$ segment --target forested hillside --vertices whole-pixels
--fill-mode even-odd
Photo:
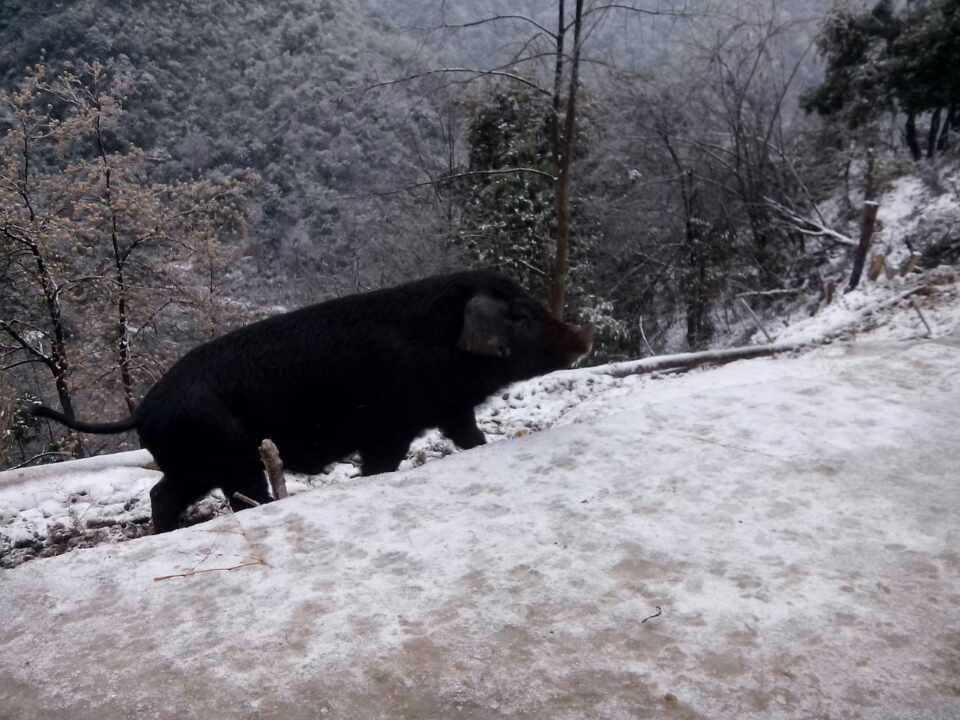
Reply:
[[[492,265],[514,276],[559,313],[596,326],[598,360],[748,342],[757,330],[750,313],[818,312],[848,278],[867,205],[902,174],[917,174],[933,191],[956,192],[942,179],[956,155],[958,83],[944,68],[960,64],[960,11],[955,0],[783,3],[767,0],[677,2],[308,0],[183,2],[82,0],[48,3],[0,1],[0,434],[0,465],[22,462],[42,453],[90,453],[111,445],[60,437],[17,411],[41,398],[81,417],[120,417],[178,355],[199,341],[273,311],[454,268]],[[897,271],[936,245],[945,261],[954,261],[955,229],[941,224],[921,236],[889,239],[872,253]]]
[[[282,277],[283,282],[307,282],[321,272],[335,275],[348,255],[343,248],[330,249],[345,204],[342,195],[356,193],[377,183],[390,188],[390,177],[409,175],[413,151],[409,134],[410,95],[403,86],[386,99],[359,92],[376,78],[396,72],[399,60],[413,53],[414,41],[389,30],[360,3],[335,0],[285,0],[278,2],[203,1],[186,3],[81,1],[58,3],[17,3],[0,36],[0,71],[5,86],[12,87],[30,65],[43,61],[55,69],[68,63],[101,61],[110,73],[129,77],[123,140],[168,158],[161,170],[166,178],[194,178],[246,168],[257,170],[263,180],[252,228],[257,240],[250,245],[259,277],[251,278],[255,285]],[[258,299],[275,302],[287,300],[285,289],[279,285]],[[295,301],[326,294],[316,287],[294,294]],[[334,244],[350,244],[354,239],[343,238]]]

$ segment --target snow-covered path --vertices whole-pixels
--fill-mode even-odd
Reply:
[[[661,382],[641,380],[582,403],[555,429],[465,452],[407,471],[325,488],[169,534],[81,550],[0,573],[0,718],[146,719],[449,718],[960,718],[960,339],[827,347],[799,357],[748,361]]]

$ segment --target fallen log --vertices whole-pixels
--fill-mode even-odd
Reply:
[[[593,373],[617,377],[694,367],[710,364],[719,364],[788,352],[798,349],[810,343],[792,342],[794,343],[778,343],[721,349],[692,353],[686,353],[658,356],[635,361],[628,361],[590,368]]]

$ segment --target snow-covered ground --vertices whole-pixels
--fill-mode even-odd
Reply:
[[[177,531],[30,562],[0,575],[0,718],[121,718],[551,718],[960,718],[960,434],[960,331],[934,340],[836,343],[788,356],[756,359],[666,378],[599,376],[589,369],[563,373],[513,390],[484,413],[512,431],[539,404],[541,421],[562,425],[391,474],[344,482]],[[137,482],[129,454],[113,467],[46,475],[54,483],[108,482]]]

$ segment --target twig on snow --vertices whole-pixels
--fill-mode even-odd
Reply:
[[[662,615],[662,608],[659,606],[655,606],[657,611],[657,612],[642,619],[641,624],[645,623],[649,620],[656,618]]]
[[[237,518],[236,514],[231,514],[235,521],[241,534],[251,550],[250,559],[232,566],[211,568],[200,568],[213,551],[208,551],[196,566],[192,569],[184,572],[155,577],[153,581],[161,581],[181,577],[190,577],[201,574],[213,572],[228,572],[245,567],[256,566],[270,567],[260,550],[256,547]],[[233,496],[245,502],[249,502],[256,506],[260,504],[236,491]]]
[[[154,577],[153,581],[161,581],[181,577],[189,577],[205,573],[213,572],[230,571],[249,566],[256,565],[264,565],[265,563],[259,558],[228,567],[209,568],[201,569],[193,569],[185,572],[162,576]]]
[[[933,335],[932,331],[923,314],[919,306],[913,297],[910,297],[909,300],[912,307],[915,311],[926,329],[928,338]]]

